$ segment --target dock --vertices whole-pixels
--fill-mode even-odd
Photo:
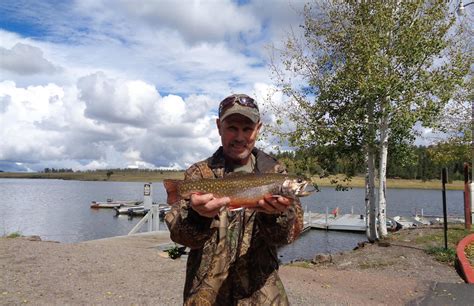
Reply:
[[[335,210],[331,213],[315,213],[307,211],[304,212],[304,231],[311,229],[338,230],[339,231],[366,232],[366,219],[364,215],[351,213],[345,214],[340,214]],[[412,217],[408,216],[403,216],[387,217],[387,231],[395,231],[402,228],[411,228],[444,223],[442,217],[417,215]],[[449,216],[446,222],[458,224],[464,222],[463,218],[453,216]]]
[[[111,208],[130,207],[137,206],[143,203],[143,201],[131,200],[117,200],[107,199],[107,201],[106,202],[94,201],[91,202],[90,208]]]
[[[366,231],[366,223],[365,219],[363,215],[355,214],[330,214],[320,213],[304,212],[304,227],[310,229],[308,228],[331,230],[349,231],[364,232]]]

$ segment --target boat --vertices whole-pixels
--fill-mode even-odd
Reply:
[[[403,227],[392,218],[387,218],[386,223],[387,231],[392,232],[394,232],[399,230]]]
[[[144,206],[140,205],[141,206],[136,206],[132,207],[128,206],[118,207],[114,208],[116,212],[117,215],[140,216],[143,216],[150,211],[147,207],[145,210]],[[163,220],[165,215],[171,208],[169,205],[165,204],[159,204],[158,207],[159,217],[162,221]]]
[[[399,224],[403,229],[408,228],[423,226],[425,225],[424,222],[422,222],[418,221],[415,217],[397,216],[396,216],[392,218],[394,219],[393,220]]]
[[[421,220],[425,220],[431,224],[432,225],[439,225],[444,223],[444,218],[443,216],[431,215],[423,215],[421,216],[415,216],[414,218],[421,221]],[[447,222],[450,223],[456,224],[460,224],[464,223],[464,219],[463,217],[448,215],[447,218]]]
[[[127,207],[131,207],[139,205],[143,203],[143,201],[131,200],[117,200],[107,199],[107,201],[106,202],[92,201],[90,207],[93,208],[117,208],[126,206]]]
[[[304,223],[311,228],[331,230],[350,231],[366,231],[366,224],[365,219],[363,215],[351,214],[332,214],[312,213],[306,212],[304,215],[304,220],[308,220]]]
[[[140,205],[141,206],[136,206],[132,207],[128,206],[119,207],[115,207],[116,214],[120,215],[123,214],[131,216],[141,215],[145,215],[149,210],[150,209],[145,209],[144,206]]]

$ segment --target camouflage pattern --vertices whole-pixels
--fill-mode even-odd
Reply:
[[[248,209],[232,212],[224,209],[216,218],[202,217],[189,207],[189,201],[182,200],[174,205],[165,218],[172,240],[191,249],[188,259],[184,295],[184,305],[288,305],[288,300],[282,283],[278,275],[278,266],[277,247],[294,241],[299,235],[303,226],[303,213],[300,202],[296,202],[285,213],[271,215]],[[222,177],[233,169],[226,169],[221,147],[212,157],[191,166],[185,173],[185,179],[216,178]],[[255,173],[283,173],[284,169],[276,160],[259,150],[254,149],[252,153],[256,158]]]

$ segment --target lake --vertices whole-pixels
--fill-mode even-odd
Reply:
[[[115,216],[115,211],[108,209],[90,209],[90,201],[105,201],[109,198],[116,200],[142,200],[144,183],[134,182],[78,181],[36,179],[0,179],[0,236],[19,231],[22,235],[38,235],[44,240],[53,240],[68,243],[97,239],[127,234],[140,219],[124,216]],[[357,233],[347,233],[312,230],[305,234],[293,244],[281,248],[279,254],[281,261],[286,262],[301,258],[311,259],[316,253],[332,253],[352,249],[359,242],[365,240],[365,234]],[[410,216],[422,209],[425,215],[442,215],[442,195],[440,190],[389,189],[387,193],[387,216]],[[334,188],[324,187],[320,191],[302,199],[303,207],[312,212],[324,212],[339,207],[341,213],[364,213],[364,189],[356,188],[346,191],[335,191]],[[448,215],[463,216],[463,191],[447,191]],[[166,194],[161,183],[153,183],[153,202],[166,203]],[[166,230],[166,225],[161,223],[161,228]]]

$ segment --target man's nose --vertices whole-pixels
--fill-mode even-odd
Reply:
[[[245,134],[243,130],[238,130],[236,134],[235,140],[240,141],[245,141]]]

